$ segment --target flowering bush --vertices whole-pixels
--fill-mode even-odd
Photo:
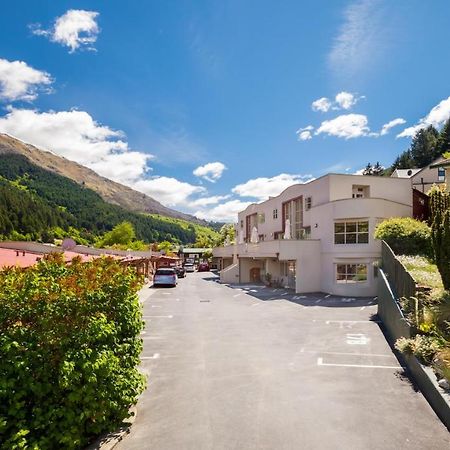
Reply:
[[[137,371],[142,344],[139,334],[144,326],[137,294],[139,282],[133,272],[110,259],[97,259],[89,263],[82,263],[80,259],[74,259],[71,265],[64,264],[60,256],[50,256],[29,269],[9,268],[0,273],[0,448],[67,449],[82,448],[92,437],[115,428],[129,415],[129,409],[144,388],[144,377]]]

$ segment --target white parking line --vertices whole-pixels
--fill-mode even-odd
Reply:
[[[322,357],[317,358],[317,365],[320,366],[342,367],[362,368],[393,369],[402,369],[403,367],[398,365],[396,366],[374,365],[370,365],[348,364],[328,363],[324,363]]]
[[[234,298],[238,297],[242,294],[238,293],[240,294],[233,295]]]
[[[161,308],[161,305],[151,305],[152,308]]]
[[[159,359],[160,358],[160,354],[158,353],[154,353],[153,356],[149,357],[144,357],[146,356],[141,357],[141,361],[142,360]]]
[[[166,338],[159,336],[143,336],[144,337],[141,339],[147,340],[161,340]]]
[[[153,315],[155,316],[151,315],[153,316],[143,316],[144,319],[149,318],[172,318],[175,316],[171,315]]]
[[[332,323],[345,324],[366,323],[381,323],[381,321],[375,320],[326,320],[325,322],[327,325]]]

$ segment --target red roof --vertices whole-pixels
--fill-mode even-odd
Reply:
[[[7,267],[15,266],[24,268],[32,266],[45,256],[41,253],[35,253],[19,250],[0,248],[0,268]],[[84,255],[72,252],[64,252],[64,258],[65,262],[69,262],[75,257],[81,257],[83,262],[91,261],[96,256],[88,255]]]

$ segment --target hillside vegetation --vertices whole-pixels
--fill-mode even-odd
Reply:
[[[136,238],[147,243],[165,241],[191,245],[197,241],[196,237],[215,232],[206,227],[175,219],[170,219],[155,215],[146,215],[126,210],[122,207],[105,202],[99,194],[65,177],[43,169],[31,163],[24,155],[10,154],[6,157],[0,158],[0,238],[47,240],[62,234],[70,235],[79,241],[92,242],[119,223],[126,221],[132,224],[136,232]]]

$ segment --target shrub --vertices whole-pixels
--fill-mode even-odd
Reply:
[[[395,344],[395,348],[401,352],[407,354],[412,354],[418,358],[423,363],[430,365],[436,353],[441,350],[444,344],[442,339],[432,336],[427,336],[419,334],[410,339],[404,338],[399,338]]]
[[[374,235],[376,239],[385,240],[396,254],[432,256],[431,237],[431,229],[426,223],[410,218],[392,218],[382,221],[376,228]]]
[[[432,224],[432,242],[434,250],[436,263],[442,278],[443,285],[445,289],[450,290],[450,194],[435,185],[430,191],[430,205]]]
[[[143,327],[141,310],[137,296],[139,282],[134,273],[111,259],[97,259],[89,263],[82,263],[80,259],[74,259],[71,265],[65,265],[61,257],[52,255],[29,269],[10,268],[0,272],[0,425],[0,444],[4,449],[27,448],[39,449],[82,448],[93,436],[115,429],[129,414],[129,407],[135,403],[144,386],[144,377],[137,371],[142,344],[139,335]]]

